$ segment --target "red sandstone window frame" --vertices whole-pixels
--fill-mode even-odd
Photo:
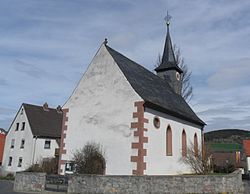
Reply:
[[[169,124],[166,130],[166,154],[167,156],[171,156],[173,155],[172,148],[172,130],[170,125]]]
[[[158,129],[160,128],[160,121],[159,117],[155,116],[153,120],[154,127]]]
[[[183,129],[182,134],[182,156],[185,157],[187,156],[187,145],[186,134],[185,129]]]
[[[194,150],[195,156],[198,156],[198,140],[196,132],[194,135]]]

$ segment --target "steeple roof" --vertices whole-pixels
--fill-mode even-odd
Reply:
[[[175,58],[174,50],[173,49],[170,35],[169,28],[170,23],[167,23],[167,32],[166,37],[164,50],[162,58],[161,63],[155,70],[157,72],[159,72],[167,70],[175,70],[179,72],[180,73],[184,72],[179,68]]]

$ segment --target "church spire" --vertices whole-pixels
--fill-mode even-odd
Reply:
[[[164,50],[161,61],[160,65],[154,70],[157,72],[159,72],[169,70],[175,70],[180,73],[182,73],[182,70],[179,68],[175,58],[175,56],[172,44],[170,35],[170,31],[169,29],[171,16],[167,13],[167,17],[166,15],[165,19],[167,27],[167,31],[165,43]]]
[[[167,15],[165,18],[166,23],[167,27],[167,31],[165,43],[164,50],[160,65],[156,68],[155,69],[157,75],[163,79],[167,80],[170,86],[171,86],[175,93],[179,94],[180,96],[182,88],[181,77],[181,73],[183,73],[183,72],[179,67],[175,58],[175,54],[173,48],[170,35],[170,31],[169,29],[171,16],[167,13]]]

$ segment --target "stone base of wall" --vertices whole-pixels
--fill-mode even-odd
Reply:
[[[242,193],[242,180],[240,170],[228,175],[191,175],[169,176],[114,176],[84,175],[72,176],[69,178],[68,189],[68,193],[74,194],[93,193],[127,193],[131,194],[146,193],[155,193],[159,194],[163,193],[176,194],[191,193],[196,194],[207,193],[205,194],[223,193],[227,193],[238,194]]]
[[[149,193],[154,194],[161,194],[165,193],[172,194],[202,194],[200,193],[213,194],[227,193],[234,194],[242,194],[243,192],[248,193],[249,189],[245,183],[243,184],[240,170],[227,175],[190,175],[168,176],[129,176],[103,175],[105,176],[97,175],[73,175],[69,177],[68,186],[68,194],[100,193],[104,194],[109,193],[136,194],[141,193],[145,194]],[[23,192],[45,192],[46,173],[23,173],[16,173],[16,176],[14,184],[14,191]]]
[[[19,172],[21,173],[16,173],[14,185],[14,191],[21,192],[39,192],[43,191],[45,187],[46,175],[45,173],[35,173],[23,172]]]

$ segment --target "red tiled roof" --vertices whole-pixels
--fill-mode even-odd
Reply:
[[[250,140],[243,140],[243,145],[245,153],[247,157],[250,157]]]

